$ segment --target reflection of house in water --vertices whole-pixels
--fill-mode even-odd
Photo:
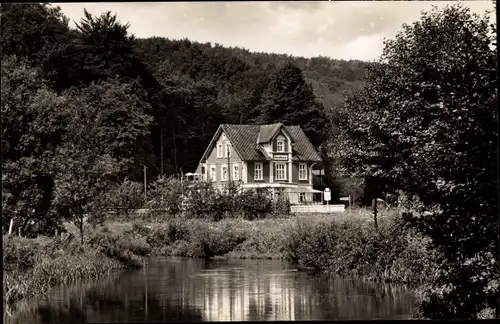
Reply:
[[[172,260],[161,260],[139,271],[124,273],[108,280],[103,278],[97,283],[82,284],[76,283],[68,287],[53,288],[50,294],[42,298],[39,304],[31,302],[31,306],[22,308],[22,312],[28,314],[18,324],[32,322],[24,319],[38,315],[51,316],[42,323],[62,322],[69,323],[80,322],[83,317],[89,322],[163,322],[181,320],[193,321],[296,320],[353,319],[407,319],[415,302],[414,295],[405,288],[391,288],[383,284],[344,279],[339,277],[312,277],[300,272],[287,272],[279,263],[253,260],[249,262],[207,263],[201,260],[180,261]],[[68,320],[72,315],[76,320]]]
[[[226,272],[203,276],[204,282],[197,286],[194,300],[189,302],[200,308],[205,321],[232,321],[255,320],[295,320],[295,303],[301,304],[306,301],[296,300],[295,296],[294,277],[281,274],[256,274],[240,272]],[[242,286],[243,281],[247,283]]]

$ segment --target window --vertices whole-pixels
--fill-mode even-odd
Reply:
[[[299,195],[299,202],[305,202],[306,198],[306,196],[304,192],[300,192]]]
[[[226,144],[225,147],[225,157],[230,157],[231,155],[231,148],[230,144]]]
[[[299,180],[307,180],[307,168],[305,163],[300,163],[299,166]]]
[[[215,166],[211,166],[210,171],[210,177],[212,181],[216,181],[216,168]]]
[[[285,152],[285,140],[283,136],[278,136],[277,139],[277,152]]]
[[[217,144],[217,156],[218,158],[222,158],[223,157],[222,144]]]
[[[233,165],[233,180],[239,180],[239,165]]]
[[[222,173],[222,181],[227,181],[228,179],[228,173],[227,166],[226,165],[222,165],[221,169]]]
[[[285,180],[286,178],[285,168],[285,164],[283,163],[277,163],[275,166],[275,179],[278,180]]]
[[[254,180],[263,180],[263,164],[259,162],[256,162],[254,166]]]

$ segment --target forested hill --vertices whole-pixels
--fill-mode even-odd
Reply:
[[[144,39],[135,39],[117,16],[110,12],[95,17],[85,11],[74,29],[68,25],[68,19],[58,8],[43,4],[3,4],[1,25],[2,63],[2,107],[15,107],[7,114],[2,113],[4,158],[17,163],[22,156],[31,156],[31,151],[22,151],[20,134],[42,141],[44,150],[53,151],[70,144],[62,134],[78,139],[83,151],[90,149],[112,157],[121,163],[120,178],[142,179],[143,166],[147,166],[148,179],[191,171],[195,169],[203,152],[220,123],[254,124],[279,122],[301,126],[317,148],[328,140],[331,114],[343,105],[344,93],[361,85],[367,62],[334,60],[323,57],[309,59],[266,53],[252,53],[247,50],[193,42],[188,40],[172,40],[155,37]],[[61,135],[50,137],[42,136],[25,117],[27,107],[34,107],[41,102],[29,103],[34,94],[42,90],[51,92],[54,104],[45,103],[47,109],[57,106],[57,100],[68,101],[64,115],[91,119],[84,133],[88,135],[88,143],[79,135],[71,135],[75,128],[57,130]],[[46,122],[53,117],[56,124],[61,117],[56,111],[45,112],[39,107],[32,112]],[[27,102],[16,102],[20,91],[29,91],[21,95]],[[88,106],[81,117],[83,103]],[[49,139],[57,142],[44,143]],[[40,150],[41,156],[48,156]]]
[[[250,90],[265,87],[269,79],[281,68],[287,63],[291,62],[302,70],[304,79],[312,85],[316,97],[328,111],[343,105],[345,94],[353,89],[361,86],[366,66],[371,63],[357,60],[339,60],[320,56],[312,58],[297,57],[284,54],[254,52],[236,47],[225,47],[219,44],[193,42],[187,39],[179,40],[174,40],[158,37],[137,40],[138,46],[142,51],[151,69],[163,69],[189,82],[207,81],[216,86],[222,99],[227,92],[244,95],[243,93]]]

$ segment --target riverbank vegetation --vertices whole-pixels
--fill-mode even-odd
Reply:
[[[113,270],[139,267],[143,265],[140,255],[123,244],[106,245],[99,242],[91,242],[84,247],[80,244],[74,235],[70,234],[63,239],[59,237],[51,238],[42,236],[35,239],[31,239],[19,237],[3,237],[3,285],[4,305],[8,306],[20,299],[47,293],[53,285],[67,283],[79,279],[96,278],[108,274]]]
[[[382,211],[379,216],[378,232],[374,227],[371,213],[365,209],[356,209],[345,214],[327,215],[289,215],[250,220],[238,216],[217,221],[207,219],[175,217],[164,215],[153,220],[134,215],[123,216],[120,221],[107,221],[95,226],[85,226],[84,247],[78,242],[79,230],[74,224],[67,223],[64,237],[27,239],[18,237],[4,238],[4,293],[9,304],[19,299],[47,292],[52,285],[69,282],[76,279],[97,277],[119,269],[142,266],[141,257],[158,256],[174,256],[194,258],[219,258],[282,259],[294,262],[305,271],[333,273],[370,280],[403,283],[418,283],[427,282],[432,278],[435,268],[432,250],[429,249],[429,240],[404,225],[394,211]]]
[[[371,280],[379,280],[404,283],[425,282],[432,278],[435,267],[433,251],[429,249],[430,241],[405,224],[396,211],[383,211],[379,214],[378,229],[375,229],[372,216],[369,210],[359,208],[345,214],[272,217],[251,221],[238,217],[228,218],[218,221],[167,217],[154,221],[141,219],[104,222],[87,235],[90,243],[109,247],[122,246],[137,254],[159,256],[172,256],[202,258],[276,258],[296,262],[299,267],[305,270],[335,273],[346,276],[355,276]]]

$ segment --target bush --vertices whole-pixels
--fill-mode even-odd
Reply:
[[[408,229],[402,219],[396,216],[381,218],[379,230],[375,231],[372,223],[354,218],[318,223],[311,225],[302,220],[298,221],[295,225],[288,229],[289,239],[285,244],[285,257],[297,263],[302,267],[317,271],[329,271],[344,275],[353,275],[371,279],[386,280],[405,283],[426,281],[434,277],[436,268],[435,255],[430,248],[430,241],[412,229]]]
[[[4,238],[4,300],[8,306],[19,299],[46,293],[52,285],[70,282],[77,279],[90,278],[96,278],[112,270],[130,266],[137,267],[142,265],[141,260],[129,250],[118,244],[116,238],[111,237],[109,233],[101,233],[97,232],[90,238],[94,241],[83,248],[74,235],[68,235],[66,239],[41,237],[34,239],[12,238]]]
[[[291,210],[291,206],[288,198],[287,198],[283,195],[283,191],[280,191],[278,198],[273,201],[272,204],[271,210],[271,214],[276,217],[290,215]]]
[[[186,218],[219,221],[225,218],[231,218],[240,217],[251,220],[258,218],[263,218],[271,213],[276,216],[288,215],[290,212],[290,204],[288,200],[282,199],[273,203],[269,195],[266,191],[261,189],[251,190],[244,190],[236,183],[230,183],[222,191],[215,188],[212,182],[199,181],[193,182],[185,182],[181,188],[181,181],[172,178],[170,179],[160,178],[150,186],[148,195],[151,199],[145,206],[155,211],[164,211],[174,216],[181,215]]]
[[[178,215],[182,210],[182,196],[183,190],[181,181],[173,177],[170,178],[160,177],[158,179],[149,185],[148,192],[148,201],[145,206],[156,211],[165,211],[172,215]]]
[[[144,204],[144,194],[142,186],[140,183],[135,182],[125,179],[119,186],[115,186],[105,194],[105,206],[112,209],[116,211],[124,211],[127,216],[130,209],[137,209],[141,208]]]
[[[211,182],[200,182],[191,183],[191,185],[186,189],[185,210],[186,217],[219,221],[225,218],[232,218],[240,216],[247,219],[261,218],[270,212],[271,208],[271,201],[269,197],[260,190],[243,190],[233,183],[232,183],[222,190],[216,190]]]
[[[235,198],[240,200],[238,204],[240,211],[245,219],[252,220],[258,218],[262,218],[271,211],[272,202],[268,195],[267,195],[261,190],[246,190],[242,192]]]
[[[22,271],[32,267],[35,262],[35,255],[39,246],[37,243],[32,240],[19,238],[17,237],[7,238],[5,235],[3,238],[3,265],[5,271],[20,270]]]

